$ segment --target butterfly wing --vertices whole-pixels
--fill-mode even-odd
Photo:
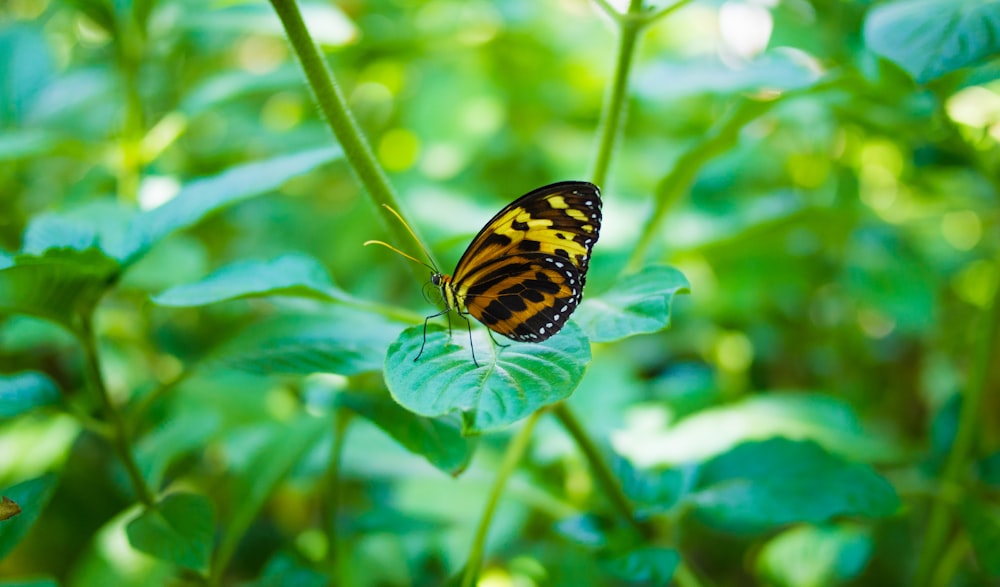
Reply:
[[[451,281],[455,296],[468,312],[491,329],[514,340],[536,342],[545,340],[560,330],[580,301],[592,249],[597,240],[601,222],[601,202],[599,188],[587,182],[560,182],[539,188],[519,198],[501,210],[476,236],[460,260]]]

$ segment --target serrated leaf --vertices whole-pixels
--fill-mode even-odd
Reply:
[[[60,394],[56,385],[48,376],[37,372],[24,372],[8,376],[0,375],[0,419],[13,417],[29,411],[35,408],[58,403],[60,399]]]
[[[460,419],[454,416],[431,418],[419,416],[402,408],[386,395],[380,396],[373,394],[346,391],[338,395],[339,403],[369,420],[410,451],[424,457],[437,468],[455,477],[466,468],[474,452],[475,440],[463,437]]]
[[[370,312],[352,308],[337,307],[322,315],[284,315],[252,325],[213,351],[208,359],[212,363],[256,374],[285,374],[306,375],[314,373],[334,373],[348,376],[382,369],[381,355],[398,330],[399,325]]]
[[[874,52],[896,63],[921,83],[926,83],[1000,52],[1000,0],[907,0],[878,5],[869,12],[864,24],[864,37],[867,44]]]
[[[1000,507],[972,498],[965,498],[959,507],[959,511],[962,522],[976,555],[977,562],[985,574],[994,579],[1000,579]]]
[[[100,297],[110,287],[120,270],[116,263],[95,249],[85,251],[51,250],[42,256],[19,256],[15,258],[15,265],[0,271],[0,312],[22,313],[54,321],[74,330],[77,326],[80,317],[91,312]]]
[[[541,343],[504,342],[506,347],[494,346],[483,329],[475,329],[472,341],[480,367],[474,364],[467,337],[456,332],[453,340],[442,327],[429,325],[422,356],[415,361],[424,340],[422,324],[407,329],[389,347],[384,366],[386,384],[396,401],[415,413],[431,417],[443,416],[454,413],[461,414],[468,434],[498,429],[517,421],[539,409],[568,397],[578,385],[591,358],[589,343],[580,328],[569,322],[558,334]]]
[[[1,490],[0,494],[15,502],[21,510],[21,513],[0,523],[0,559],[4,558],[21,540],[27,533],[35,522],[50,499],[56,487],[58,479],[55,475],[47,474]]]
[[[850,463],[832,455],[813,442],[798,442],[778,438],[760,442],[746,443],[702,465],[697,489],[688,499],[696,516],[706,524],[720,530],[741,534],[761,532],[796,522],[821,523],[835,516],[845,515],[877,518],[891,515],[899,507],[899,499],[890,483],[865,464]]]
[[[676,269],[665,266],[651,266],[617,281],[611,289],[598,296],[585,298],[572,318],[584,331],[591,340],[597,342],[611,342],[638,334],[656,332],[668,327],[670,323],[670,307],[675,294],[689,292],[689,285],[685,277]]]
[[[126,530],[130,544],[136,549],[179,566],[196,570],[206,570],[210,559],[214,529],[214,511],[211,503],[202,495],[187,493],[174,493],[163,498],[152,508],[144,511],[127,525]]]
[[[237,262],[223,267],[198,282],[175,286],[152,298],[158,305],[181,307],[199,306],[229,300],[242,298],[279,295],[315,298],[325,300],[343,299],[346,295],[335,287],[325,267],[312,257],[301,254],[286,254],[269,261],[252,260]]]
[[[681,559],[679,554],[675,549],[649,546],[637,548],[623,554],[619,554],[602,560],[602,566],[606,571],[620,579],[645,585],[665,585],[669,584]]]
[[[292,178],[305,173],[325,163],[342,156],[342,150],[338,147],[313,150],[235,166],[217,175],[187,183],[178,195],[164,205],[137,216],[127,231],[121,257],[122,263],[129,266],[150,248],[170,233],[194,225],[210,214],[236,202],[274,190]]]
[[[814,526],[802,525],[786,530],[769,541],[761,550],[756,565],[757,573],[763,577],[760,583],[782,587],[814,586],[818,587],[840,585],[855,578],[863,571],[871,556],[873,549],[873,541],[868,531],[858,526]]]

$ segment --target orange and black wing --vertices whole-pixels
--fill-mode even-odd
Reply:
[[[598,238],[601,221],[601,202],[599,189],[590,182],[558,182],[536,189],[506,206],[477,234],[457,265],[452,282],[456,297],[465,310],[492,330],[517,341],[536,342],[545,340],[560,330],[581,300],[592,249]]]

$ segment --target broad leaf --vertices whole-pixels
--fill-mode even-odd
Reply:
[[[241,587],[283,587],[287,586],[302,587],[325,587],[330,584],[326,576],[296,562],[292,557],[287,554],[279,552],[269,561],[258,579],[249,583],[241,583]]]
[[[80,317],[90,313],[99,299],[117,277],[120,268],[112,261],[93,248],[83,252],[68,250],[49,251],[43,257],[19,256],[15,258],[16,265],[0,270],[0,312],[23,313],[57,322],[73,330],[78,326]]]
[[[446,330],[438,326],[428,326],[423,354],[416,360],[424,340],[423,325],[406,329],[389,348],[384,367],[387,386],[395,399],[406,408],[421,415],[435,417],[456,413],[461,414],[468,434],[498,429],[517,421],[538,409],[568,397],[578,385],[590,360],[589,342],[578,327],[570,321],[558,334],[541,343],[502,342],[505,346],[494,346],[483,329],[475,329],[472,342],[479,367],[475,365],[467,336],[457,331],[452,339]]]
[[[133,547],[161,559],[182,567],[198,570],[207,569],[211,554],[214,526],[214,511],[211,503],[202,495],[186,493],[175,493],[165,497],[153,508],[144,511],[127,525],[126,532]]]
[[[0,559],[4,558],[18,544],[38,518],[51,497],[56,487],[58,479],[55,475],[49,474],[0,490],[0,494],[17,504],[21,511],[18,515],[4,521],[0,522]]]
[[[70,209],[57,212],[47,212],[32,218],[26,228],[23,240],[22,251],[27,254],[40,255],[51,249],[70,249],[78,251],[84,251],[90,248],[97,248],[112,258],[117,258],[122,246],[122,242],[127,226],[135,218],[135,211],[112,200],[96,200]]]
[[[300,254],[286,254],[269,261],[242,261],[223,267],[198,282],[175,286],[151,299],[159,305],[188,307],[203,305],[241,298],[279,295],[307,297],[328,300],[342,299],[346,296],[335,287],[326,269],[312,257]]]
[[[35,408],[57,403],[60,399],[60,394],[55,383],[46,375],[36,372],[24,372],[8,376],[0,375],[0,419],[13,417],[29,411]]]
[[[638,334],[656,332],[668,327],[670,323],[670,307],[675,294],[689,292],[689,285],[685,277],[678,270],[665,266],[649,266],[635,274],[629,275],[617,281],[611,289],[596,297],[585,298],[572,318],[584,331],[591,340],[597,342],[607,342],[619,340]]]
[[[259,374],[291,374],[334,373],[344,375],[352,375],[381,369],[382,363],[380,357],[400,326],[368,311],[339,307],[318,315],[286,315],[263,321],[247,328],[212,352],[209,361],[226,367]]]
[[[159,487],[162,483],[165,472],[170,464],[186,453],[203,450],[212,436],[219,430],[221,423],[220,415],[212,410],[188,409],[181,413],[174,413],[157,427],[139,440],[135,452],[144,476],[152,487]]]
[[[841,526],[816,526],[801,525],[783,532],[768,542],[761,551],[756,564],[757,572],[761,577],[761,583],[781,587],[840,585],[855,578],[863,571],[871,556],[873,549],[873,542],[869,532],[860,527],[847,525]]]
[[[236,202],[274,190],[290,179],[305,173],[343,155],[339,147],[308,151],[245,164],[231,168],[218,175],[193,181],[185,185],[179,194],[164,205],[137,216],[127,232],[121,257],[122,263],[129,265],[150,248],[170,233],[194,225],[210,214]]]
[[[977,562],[987,576],[995,580],[1000,578],[1000,507],[975,499],[964,499],[959,508],[962,523],[975,552]]]
[[[864,37],[867,44],[874,52],[896,63],[922,84],[1000,53],[1000,0],[901,0],[874,7],[867,16],[864,26]]]
[[[786,439],[777,438],[768,441],[743,444],[703,465],[697,490],[688,498],[696,516],[708,525],[723,531],[738,533],[764,532],[787,524],[802,522],[819,523],[836,516],[885,517],[895,512],[899,505],[899,499],[891,485],[868,466],[844,461],[811,442],[794,442]]]
[[[402,408],[385,394],[381,396],[370,393],[346,392],[338,394],[338,403],[368,419],[407,449],[426,458],[435,467],[455,477],[464,470],[473,454],[476,440],[462,437],[461,420],[453,416],[434,418],[419,416]]]

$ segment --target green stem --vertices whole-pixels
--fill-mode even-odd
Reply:
[[[643,228],[638,241],[625,268],[626,272],[636,271],[641,266],[663,220],[669,211],[689,189],[702,166],[715,156],[728,150],[737,142],[740,131],[746,124],[770,110],[778,100],[762,101],[745,98],[730,112],[728,116],[713,128],[705,139],[681,155],[674,164],[672,171],[662,179],[656,189],[654,209]]]
[[[390,231],[398,242],[405,242],[411,237],[384,206],[389,206],[405,217],[386,175],[377,160],[361,129],[349,109],[344,95],[310,35],[295,0],[271,0],[271,4],[282,22],[289,40],[302,66],[317,103],[327,122],[344,151],[346,157],[365,189],[378,207]],[[415,264],[412,269],[422,280],[427,276]],[[431,264],[437,266],[436,262],[432,257]]]
[[[1000,335],[1000,287],[998,287],[990,306],[979,323],[972,353],[972,361],[961,404],[958,428],[939,483],[941,488],[961,487],[968,469],[970,457],[979,428],[979,422],[988,385],[990,367],[997,358]],[[918,585],[931,585],[935,574],[934,567],[944,562],[940,560],[942,550],[949,537],[952,525],[952,503],[946,494],[934,500],[920,556],[916,576]],[[1000,268],[1000,258],[996,264]]]
[[[472,587],[479,573],[483,558],[483,553],[488,532],[495,511],[508,480],[520,461],[528,445],[534,428],[539,418],[545,410],[537,410],[526,419],[522,427],[509,443],[499,468],[474,537],[471,550],[466,564],[461,583],[461,587]]]
[[[131,451],[131,441],[129,431],[121,415],[113,403],[101,375],[96,336],[93,329],[92,318],[88,316],[81,321],[79,336],[85,355],[85,366],[88,383],[101,402],[105,415],[112,428],[111,441],[121,460],[129,477],[137,498],[145,507],[150,508],[155,505],[155,497],[142,475]]]
[[[340,583],[336,575],[338,548],[338,523],[341,488],[341,479],[342,457],[344,441],[350,419],[350,413],[342,407],[337,407],[333,416],[334,422],[334,433],[330,459],[324,482],[325,488],[325,498],[321,505],[321,509],[327,535],[327,549],[325,562],[329,579],[333,585]]]
[[[598,145],[591,175],[592,182],[599,186],[604,186],[616,141],[621,132],[624,115],[628,81],[640,31],[645,21],[640,18],[643,9],[642,0],[631,0],[628,11],[624,18],[616,19],[621,28],[615,68],[603,105],[598,128]]]
[[[553,407],[553,413],[574,440],[584,455],[590,465],[596,479],[619,513],[633,528],[641,536],[646,536],[646,530],[640,522],[635,519],[632,506],[620,484],[603,457],[600,450],[577,419],[565,402],[561,402]]]

